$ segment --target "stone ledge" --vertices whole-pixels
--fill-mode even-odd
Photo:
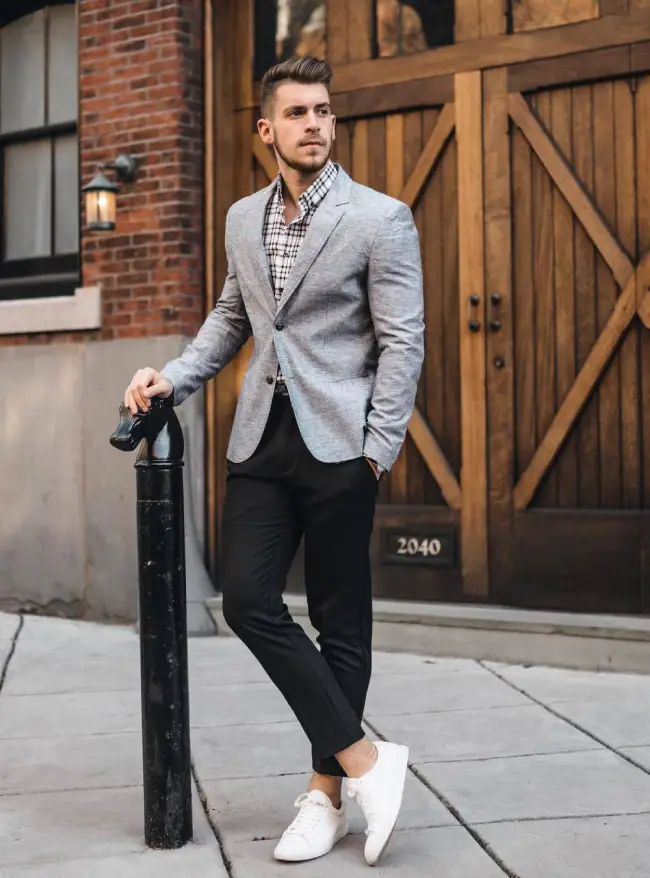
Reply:
[[[374,617],[378,621],[403,622],[430,625],[437,625],[495,630],[527,632],[631,640],[650,641],[650,618],[641,617],[571,613],[515,609],[496,606],[461,605],[406,602],[378,600],[374,604]]]
[[[377,650],[413,653],[513,663],[530,663],[578,669],[650,673],[650,619],[642,617],[563,613],[513,609],[495,606],[458,605],[375,600],[373,646]],[[306,601],[303,595],[286,593],[284,599],[293,616],[302,623],[312,638],[316,635],[309,624]],[[207,605],[220,634],[230,634],[221,610],[221,595],[207,600]]]
[[[98,286],[77,288],[73,296],[62,296],[0,301],[0,335],[10,335],[43,332],[74,331],[88,329],[98,329],[101,325],[101,292]]]

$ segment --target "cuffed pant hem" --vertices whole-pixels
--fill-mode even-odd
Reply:
[[[346,749],[356,743],[362,740],[366,736],[363,730],[360,726],[359,733],[337,748],[334,753],[330,750],[328,754],[322,756],[313,750],[312,763],[312,767],[315,772],[322,775],[345,778],[347,775],[334,754]]]

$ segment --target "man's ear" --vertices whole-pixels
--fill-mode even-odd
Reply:
[[[257,121],[257,128],[259,136],[265,145],[269,146],[274,143],[274,138],[271,124],[268,119],[262,118]]]
[[[334,141],[336,138],[336,118],[334,115],[332,118],[332,140]]]

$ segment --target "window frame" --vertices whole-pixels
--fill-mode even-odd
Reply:
[[[434,51],[447,46],[456,45],[454,30],[456,15],[456,0],[447,0],[452,19],[451,26],[451,40],[428,45],[420,52],[410,54],[402,52],[403,42],[403,13],[404,3],[410,6],[420,17],[422,23],[423,31],[426,41],[426,25],[418,8],[418,0],[414,3],[407,0],[399,0],[400,7],[399,14],[400,19],[399,28],[399,45],[400,51],[393,55],[380,56],[378,16],[379,17],[378,0],[373,0],[372,7],[373,11],[372,20],[373,31],[372,36],[372,60],[384,61],[390,58],[412,56],[426,52]],[[508,0],[507,6],[511,6],[511,0]]]
[[[279,62],[275,54],[275,40],[277,29],[278,0],[250,0],[251,6],[251,21],[253,52],[252,74],[254,83],[260,83],[264,73],[271,67]],[[325,6],[325,33],[327,41],[327,17],[328,5],[327,0],[315,4]],[[272,33],[273,39],[269,41],[268,32]],[[272,22],[273,28],[268,27]]]
[[[55,146],[56,137],[75,135],[77,139],[77,181],[81,179],[81,159],[79,145],[79,125],[80,103],[79,74],[77,76],[76,103],[77,107],[76,120],[67,122],[50,124],[0,134],[0,241],[0,301],[72,296],[80,285],[81,277],[81,247],[82,239],[81,216],[81,198],[77,203],[78,218],[77,227],[77,253],[54,254],[56,230],[55,219],[56,203],[55,198],[56,176],[54,172]],[[47,256],[13,260],[5,260],[6,197],[5,180],[5,152],[7,147],[30,143],[49,140],[52,165],[50,203],[50,228],[51,254]],[[0,29],[33,13],[61,5],[73,5],[78,19],[78,9],[75,0],[52,0],[48,2],[29,0],[25,3],[16,2],[0,16]],[[45,46],[45,119],[48,114],[48,48],[50,19],[47,15]],[[79,34],[76,26],[76,49],[78,58]]]

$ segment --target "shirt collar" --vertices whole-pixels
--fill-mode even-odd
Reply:
[[[329,160],[319,176],[299,198],[299,203],[304,203],[307,208],[315,208],[323,199],[330,189],[338,172],[338,167]]]
[[[338,173],[338,166],[329,159],[321,173],[299,198],[298,203],[301,217],[318,206],[330,189]],[[274,195],[274,203],[277,210],[283,212],[284,208],[282,193],[283,177],[278,173]]]

